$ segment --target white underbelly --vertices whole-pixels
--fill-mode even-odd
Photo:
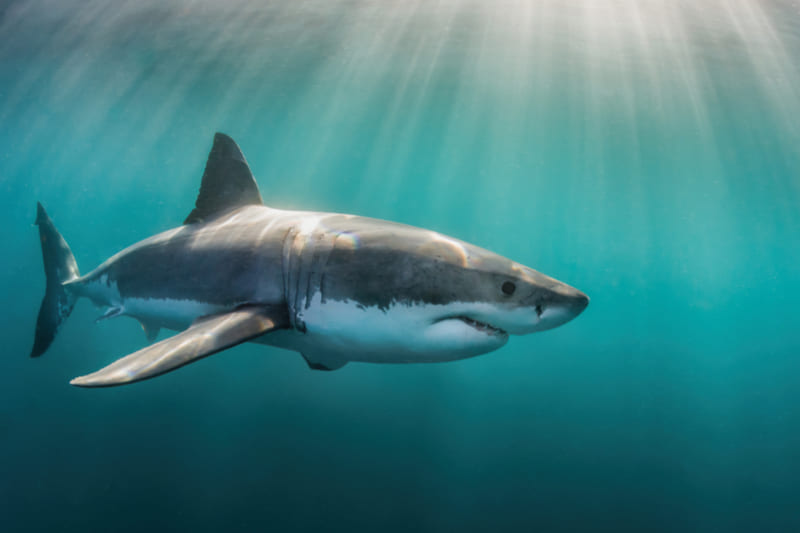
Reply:
[[[188,328],[197,318],[226,311],[228,307],[193,300],[183,299],[155,298],[127,298],[122,301],[123,313],[145,322],[165,328],[179,331]]]
[[[309,306],[299,316],[305,325],[305,332],[294,330],[283,330],[268,334],[262,339],[264,343],[300,352],[312,358],[319,354],[318,360],[330,356],[338,360],[380,363],[444,362],[470,357],[493,350],[504,344],[505,340],[488,339],[485,335],[455,321],[451,324],[434,324],[438,317],[448,315],[445,306],[395,304],[386,309],[362,306],[352,301],[327,301],[321,304],[318,292]],[[447,328],[458,328],[457,332],[447,331]]]

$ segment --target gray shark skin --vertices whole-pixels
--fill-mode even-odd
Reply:
[[[238,146],[226,135],[216,133],[195,207],[182,226],[151,237],[123,250],[81,277],[71,251],[40,204],[37,218],[47,278],[47,291],[40,310],[32,356],[44,354],[78,298],[85,297],[106,310],[101,319],[125,315],[139,320],[151,342],[162,327],[181,333],[141,349],[92,374],[72,380],[72,384],[85,387],[115,386],[153,377],[249,340],[300,352],[311,369],[334,370],[351,361],[386,363],[439,362],[456,360],[491,352],[503,346],[511,335],[522,335],[558,327],[579,315],[589,303],[587,295],[555,279],[479,247],[425,229],[352,215],[279,210],[264,206],[254,178]]]

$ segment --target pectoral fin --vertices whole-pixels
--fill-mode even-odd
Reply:
[[[192,362],[247,341],[273,330],[286,327],[284,313],[271,308],[248,306],[225,314],[210,316],[199,320],[186,330],[162,341],[149,346],[122,358],[94,373],[73,379],[70,384],[82,387],[106,387],[126,384],[158,376]]]

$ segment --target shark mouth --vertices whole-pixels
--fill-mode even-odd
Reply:
[[[491,335],[505,336],[508,334],[504,330],[495,327],[487,323],[481,322],[470,318],[465,316],[457,316],[451,318],[454,319],[460,320],[478,331],[486,334]]]

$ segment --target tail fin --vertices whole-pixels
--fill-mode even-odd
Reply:
[[[72,310],[75,302],[75,297],[64,284],[79,277],[77,264],[69,247],[54,225],[41,204],[39,202],[37,213],[36,224],[39,228],[46,279],[46,292],[39,311],[36,327],[34,344],[30,356],[37,357],[43,354],[48,348],[55,337],[60,324],[68,317]]]

